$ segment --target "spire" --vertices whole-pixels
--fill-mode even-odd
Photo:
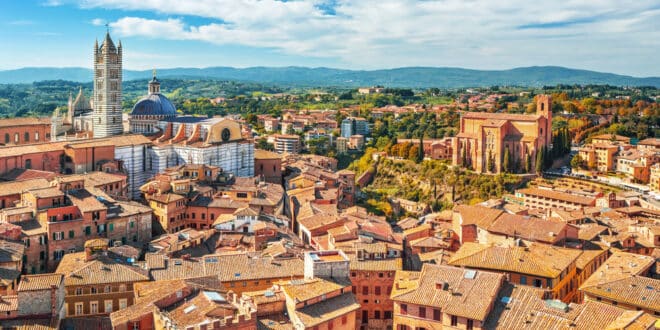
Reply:
[[[149,94],[156,94],[160,93],[160,84],[156,77],[156,69],[153,69],[152,72],[152,79],[149,83],[148,86],[148,90]]]
[[[102,47],[105,50],[115,51],[116,49],[116,48],[110,36],[109,31],[107,31],[106,34]]]

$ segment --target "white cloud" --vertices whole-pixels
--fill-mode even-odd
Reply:
[[[90,23],[95,26],[101,26],[106,24],[106,20],[99,18],[93,18]]]
[[[119,36],[201,41],[216,44],[235,44],[274,49],[282,53],[336,59],[347,66],[372,68],[414,65],[465,66],[479,68],[502,68],[526,65],[552,64],[579,67],[586,63],[587,68],[605,70],[612,61],[610,45],[616,44],[621,55],[642,57],[658,53],[658,44],[649,42],[660,37],[657,23],[660,19],[660,11],[653,1],[639,1],[624,3],[617,0],[571,1],[543,1],[513,0],[505,1],[471,0],[418,1],[408,0],[338,0],[284,1],[272,0],[206,0],[188,1],[166,0],[84,0],[79,4],[85,8],[118,9],[130,13],[110,25]],[[166,18],[160,19],[137,17],[130,11],[155,11]],[[211,23],[191,26],[189,16],[209,19]],[[334,15],[321,8],[328,4],[333,7]]]

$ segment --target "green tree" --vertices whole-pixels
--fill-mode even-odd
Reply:
[[[487,160],[487,168],[489,172],[493,173],[495,170],[495,165],[494,158],[492,152],[492,150],[489,150],[489,152]]]
[[[531,155],[527,153],[525,153],[525,169],[524,167],[525,173],[530,173],[531,171]]]
[[[536,160],[535,169],[537,174],[541,174],[543,170],[544,166],[544,161],[545,147],[540,148],[542,149],[536,151]]]
[[[510,151],[508,147],[505,147],[505,152],[503,157],[503,161],[502,165],[504,172],[509,173],[511,172],[511,164],[510,157],[511,159]]]
[[[416,163],[420,163],[423,161],[424,157],[424,151],[423,146],[424,148],[423,141],[423,137],[420,137],[420,140],[415,161]]]

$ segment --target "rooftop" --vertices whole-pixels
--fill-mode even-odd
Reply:
[[[527,247],[511,246],[513,247],[489,246],[476,243],[466,242],[461,247],[449,261],[450,265],[492,270],[512,272],[516,273],[533,275],[548,278],[556,278],[573,263],[575,262],[582,252],[579,250],[568,249],[542,244],[531,244]]]

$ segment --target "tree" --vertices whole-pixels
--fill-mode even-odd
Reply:
[[[416,163],[420,163],[423,161],[424,157],[424,152],[423,137],[420,137],[420,141],[419,146],[417,150],[417,153],[415,161]]]
[[[581,156],[578,154],[579,155],[575,155],[571,160],[570,164],[572,168],[576,169],[580,168],[581,169],[585,168],[585,163]]]
[[[540,148],[542,149],[536,151],[536,162],[535,166],[536,172],[537,174],[541,174],[543,170],[544,164],[544,159],[545,147]]]
[[[525,169],[524,167],[525,173],[530,173],[531,171],[531,155],[527,153],[525,153]]]
[[[407,159],[414,161],[418,163],[419,163],[418,159],[419,153],[419,146],[415,145],[414,145],[409,148],[409,153]]]
[[[495,170],[495,165],[494,158],[492,152],[492,150],[489,150],[489,152],[487,160],[487,168],[489,172],[493,173]]]
[[[511,168],[511,163],[510,156],[511,158],[510,152],[508,147],[509,146],[505,147],[505,152],[503,158],[503,164],[502,162],[503,171],[507,173],[510,173],[512,169]]]

